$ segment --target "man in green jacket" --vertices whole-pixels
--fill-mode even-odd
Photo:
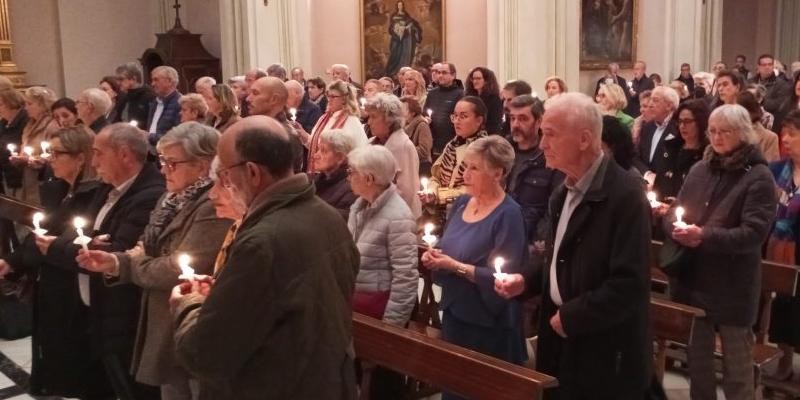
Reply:
[[[355,399],[350,303],[359,264],[358,252],[344,222],[336,211],[314,195],[315,189],[305,175],[292,173],[293,149],[287,130],[273,118],[254,115],[234,124],[220,140],[218,147],[219,162],[218,178],[236,200],[247,206],[247,212],[227,254],[225,265],[210,290],[203,284],[184,284],[175,288],[170,302],[177,326],[175,337],[177,357],[184,367],[200,381],[200,399]]]

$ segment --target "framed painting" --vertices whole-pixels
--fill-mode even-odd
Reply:
[[[580,69],[605,69],[610,62],[617,62],[621,68],[632,68],[636,55],[638,8],[638,0],[581,0],[580,45]]]
[[[445,55],[445,0],[361,0],[361,37],[362,75],[364,80],[386,76],[394,77],[400,68],[406,66],[422,70],[428,69],[431,65],[444,59]]]

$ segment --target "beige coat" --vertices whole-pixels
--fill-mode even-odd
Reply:
[[[33,149],[33,156],[38,157],[41,153],[41,142],[58,129],[56,121],[48,115],[36,121],[30,119],[27,124],[23,129],[20,148],[18,150],[19,154],[23,154],[23,148],[30,145]],[[39,189],[41,182],[39,177],[42,170],[33,168],[28,166],[23,167],[23,176],[22,187],[15,192],[15,197],[23,201],[37,205],[41,204]]]
[[[769,163],[780,160],[779,145],[779,139],[777,134],[767,129],[759,122],[754,124],[754,128],[758,141],[756,145],[759,149],[767,162]]]
[[[419,160],[416,148],[402,128],[390,134],[384,146],[394,155],[397,165],[397,173],[395,177],[395,182],[400,196],[405,201],[412,212],[414,218],[418,218],[421,214],[421,203],[417,193],[420,187],[419,170]],[[375,142],[377,138],[373,137],[371,143]]]
[[[177,254],[186,252],[191,258],[191,265],[197,274],[212,275],[215,259],[232,221],[216,217],[213,205],[205,192],[198,200],[185,205],[161,234],[159,240],[161,256],[157,257],[145,255],[141,244],[126,253],[117,253],[119,260],[119,283],[133,283],[143,288],[137,336],[131,370],[137,381],[151,385],[159,385],[175,379],[188,378],[188,374],[177,365],[174,354],[173,334],[174,329],[168,301],[172,289],[179,281],[180,270],[176,262]],[[161,205],[164,197],[162,197],[157,207]]]

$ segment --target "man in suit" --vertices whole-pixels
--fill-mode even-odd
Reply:
[[[627,91],[628,100],[628,105],[625,112],[632,117],[636,118],[641,114],[640,109],[640,103],[639,94],[647,90],[652,90],[655,86],[652,80],[648,76],[646,72],[646,63],[643,61],[638,61],[633,65],[634,77],[629,87],[623,87],[623,90]]]
[[[599,91],[601,85],[608,84],[617,84],[622,88],[626,95],[626,100],[630,101],[630,93],[628,93],[628,89],[627,82],[624,77],[620,76],[619,73],[620,66],[616,63],[610,63],[607,67],[607,73],[597,81],[594,96],[596,98]]]
[[[682,141],[676,122],[671,119],[672,115],[679,105],[679,97],[675,90],[665,86],[658,86],[651,91],[649,116],[653,119],[642,126],[637,152],[637,157],[634,158],[634,164],[651,186],[656,174],[662,170],[658,161],[664,158],[655,156],[664,152],[664,142],[674,140]]]
[[[156,98],[151,103],[146,127],[150,144],[154,146],[163,135],[173,127],[180,124],[180,106],[178,101],[182,94],[176,89],[179,82],[178,72],[174,68],[167,66],[160,66],[153,69],[151,73],[151,84],[156,95]]]
[[[550,200],[543,254],[532,258],[541,263],[540,268],[533,268],[524,275],[514,274],[495,282],[495,289],[502,297],[514,297],[526,291],[530,294],[542,294],[536,369],[559,378],[559,388],[548,394],[548,398],[564,400],[595,399],[640,399],[645,397],[651,377],[652,346],[648,331],[650,278],[649,274],[650,208],[641,189],[640,181],[621,168],[601,151],[602,115],[590,97],[579,93],[567,93],[550,100],[542,124],[543,137],[540,144],[548,165],[566,174],[565,184],[555,190]]]
[[[92,164],[101,180],[108,185],[100,190],[89,206],[88,231],[93,238],[88,247],[113,252],[120,252],[133,248],[148,222],[150,213],[165,190],[164,178],[153,164],[145,162],[148,150],[148,145],[139,129],[124,123],[116,123],[104,128],[94,139]],[[143,385],[135,382],[129,372],[137,324],[141,291],[133,284],[110,286],[104,284],[102,275],[81,270],[78,279],[81,302],[88,308],[90,333],[93,346],[93,355],[103,366],[117,397],[121,399],[157,399],[160,393],[158,388]],[[80,268],[75,260],[81,246],[72,243],[77,236],[75,230],[69,230],[58,237],[41,237],[36,239],[41,248],[43,243],[47,251],[43,251],[53,264],[76,270]]]

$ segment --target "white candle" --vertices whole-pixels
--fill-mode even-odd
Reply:
[[[507,275],[506,273],[502,272],[502,266],[504,265],[505,261],[503,257],[502,257],[497,256],[494,260],[494,267],[496,272],[494,273],[494,277],[499,280],[501,280],[501,281],[505,279]]]
[[[431,118],[433,113],[433,110],[429,108],[426,111],[427,114],[429,118]]]
[[[83,229],[86,225],[86,221],[81,217],[74,217],[73,224],[78,234],[78,237],[72,243],[81,245],[84,250],[88,252],[88,244],[92,239],[84,235]]]
[[[632,81],[627,81],[627,86],[632,89],[633,83]]]
[[[43,220],[45,216],[42,212],[35,212],[32,217],[32,221],[34,226],[34,230],[33,232],[37,235],[41,236],[48,232],[47,231],[47,230],[41,228],[40,224],[42,220]]]
[[[50,147],[50,143],[47,141],[42,141],[40,144],[40,145],[42,152],[40,156],[43,158],[46,158],[50,156],[50,153],[49,155],[48,151]]]
[[[647,198],[650,204],[651,208],[656,208],[660,205],[657,199],[656,193],[652,191],[648,191],[647,194]]]
[[[683,221],[683,217],[685,213],[685,212],[684,208],[679,206],[675,210],[676,221],[675,221],[673,225],[677,228],[681,229],[685,229],[688,225]]]
[[[434,224],[429,222],[424,225],[424,234],[422,240],[427,244],[430,249],[437,242],[437,237],[432,233],[435,228]]]
[[[17,155],[16,150],[17,150],[17,146],[15,144],[11,143],[10,142],[7,146],[7,150],[10,152],[11,156],[15,156]]]
[[[138,127],[138,121],[136,120],[132,120],[129,122],[129,126],[130,125],[134,127]]]
[[[420,179],[420,183],[422,188],[422,192],[427,194],[428,192],[429,194],[429,179],[426,177],[421,177]]]
[[[190,265],[191,259],[189,255],[185,254],[180,254],[178,257],[178,264],[181,270],[181,275],[179,275],[179,279],[192,281],[196,279],[195,273],[194,269]]]
[[[28,157],[32,157],[33,155],[33,151],[34,151],[33,147],[29,146],[24,146],[23,151]]]
[[[289,110],[291,121],[296,121],[297,108],[290,108]]]
[[[367,103],[367,99],[365,97],[361,97],[359,100],[361,105],[361,108],[365,108],[365,107]]]

